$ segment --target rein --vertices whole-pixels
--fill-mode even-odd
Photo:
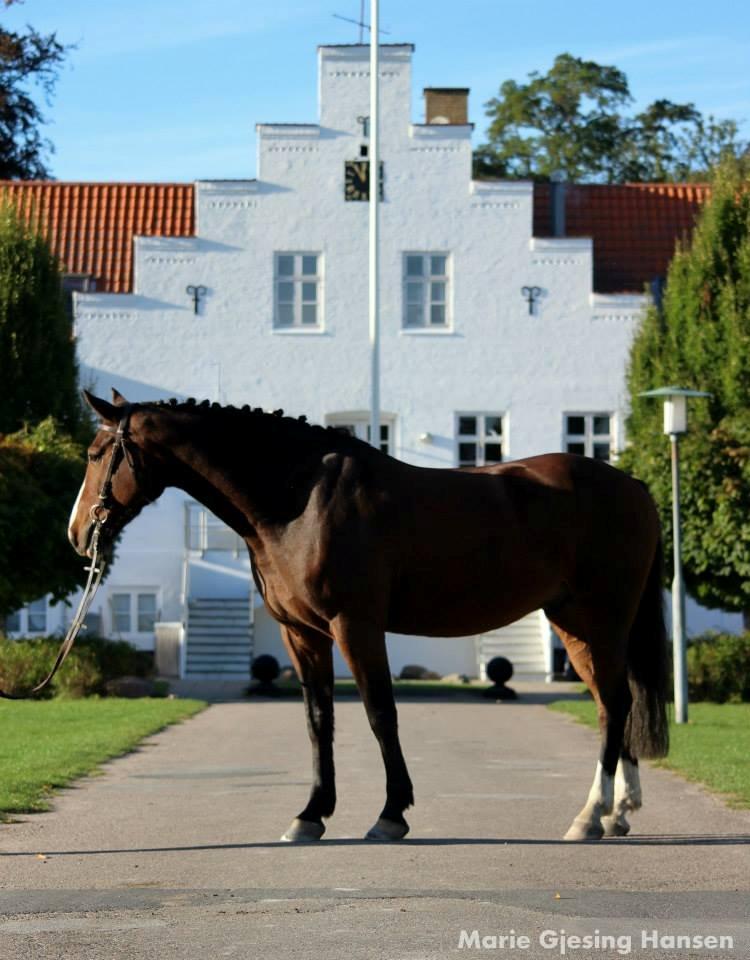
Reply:
[[[100,551],[99,542],[101,530],[110,512],[112,495],[112,479],[119,462],[120,456],[130,462],[125,444],[127,427],[130,414],[129,407],[116,428],[101,424],[99,429],[115,434],[115,440],[106,472],[96,502],[91,508],[90,514],[94,522],[94,528],[91,539],[92,556],[90,566],[83,568],[88,570],[88,578],[78,608],[60,648],[54,665],[45,679],[24,694],[12,695],[0,689],[0,698],[14,700],[25,699],[45,688],[51,681],[67,657],[79,633],[105,571],[106,561]]]

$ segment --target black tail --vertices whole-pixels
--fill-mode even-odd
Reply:
[[[633,757],[654,758],[666,756],[669,746],[669,733],[666,707],[668,696],[669,676],[667,634],[664,614],[662,584],[662,543],[659,537],[653,561],[630,634],[627,653],[630,686],[633,700],[626,726],[624,738],[624,746]]]

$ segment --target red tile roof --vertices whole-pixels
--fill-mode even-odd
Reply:
[[[710,195],[710,187],[704,184],[636,184],[619,185],[566,185],[565,236],[593,237],[594,289],[598,292],[642,292],[645,284],[658,277],[664,277],[678,241],[690,235],[698,212]],[[550,196],[551,184],[536,184],[534,192],[534,236],[545,237],[552,236]]]
[[[176,183],[72,183],[45,181],[0,181],[0,194],[17,202],[28,219],[38,211],[45,231],[66,272],[94,276],[97,290],[118,293],[133,290],[133,239],[134,235],[191,236],[195,235],[194,184]],[[566,190],[566,235],[592,237],[594,242],[594,289],[598,292],[642,292],[644,285],[656,277],[665,275],[676,241],[690,234],[696,214],[711,192],[706,185],[635,184],[619,185],[566,185]],[[550,184],[536,184],[534,191],[534,236],[551,236]]]
[[[97,290],[119,293],[132,291],[133,283],[133,239],[134,235],[194,236],[194,188],[192,184],[176,183],[77,183],[42,181],[0,181],[0,195],[18,203],[27,220],[38,214],[45,233],[65,272],[90,275],[95,278]]]

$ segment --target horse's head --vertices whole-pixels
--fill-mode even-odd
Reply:
[[[143,414],[113,389],[113,404],[84,391],[86,401],[102,420],[88,452],[88,464],[85,476],[71,514],[68,530],[69,541],[80,555],[92,556],[94,531],[99,530],[99,548],[107,549],[125,525],[137,515],[145,505],[154,501],[164,489],[164,484],[158,481],[144,451],[142,434]]]

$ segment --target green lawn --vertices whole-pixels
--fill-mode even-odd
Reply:
[[[100,763],[130,750],[142,739],[167,725],[192,715],[206,707],[201,701],[174,699],[106,699],[30,701],[0,701],[0,820],[8,818],[8,814],[47,810],[51,791],[95,770]]]
[[[698,703],[689,705],[689,724],[670,726],[671,745],[668,757],[655,763],[660,766],[676,771],[690,780],[697,781],[722,794],[731,805],[750,808],[750,704],[727,704]],[[597,727],[595,705],[590,701],[556,701],[550,708],[563,712],[592,727]]]

